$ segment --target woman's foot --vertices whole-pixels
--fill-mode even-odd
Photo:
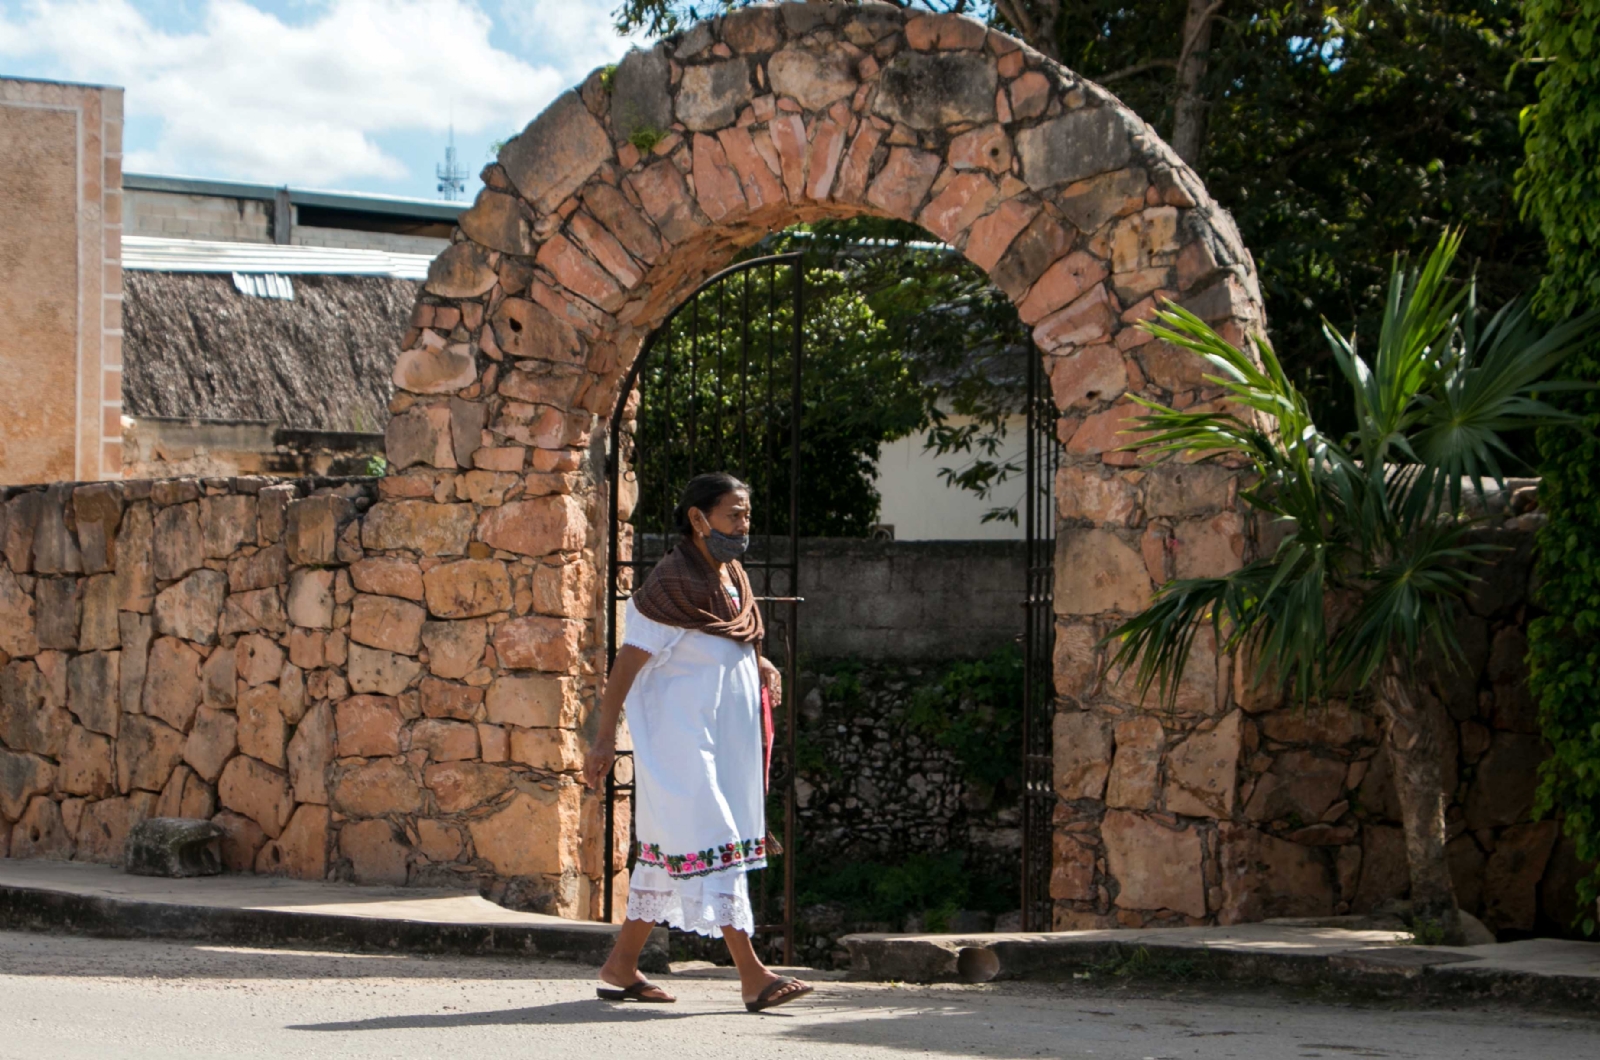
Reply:
[[[811,992],[815,988],[810,984],[795,978],[778,975],[763,967],[759,976],[749,978],[741,977],[741,992],[743,1000],[750,1011],[759,1011],[785,1003]]]
[[[653,1002],[673,1002],[677,999],[666,991],[645,979],[636,968],[627,968],[615,967],[609,962],[600,969],[599,977],[600,981],[619,990],[626,991],[637,1000]]]

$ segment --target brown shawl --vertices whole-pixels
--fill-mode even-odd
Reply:
[[[632,598],[640,613],[651,620],[675,627],[691,629],[747,643],[757,643],[763,638],[764,626],[746,572],[737,560],[728,564],[738,591],[740,606],[737,612],[716,571],[690,540],[684,539],[652,569],[641,587]]]

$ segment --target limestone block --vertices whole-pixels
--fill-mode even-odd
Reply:
[[[295,626],[319,629],[331,629],[334,605],[333,593],[334,573],[328,570],[296,569],[290,574],[287,605],[287,617]]]
[[[287,751],[289,774],[296,802],[322,804],[328,803],[325,773],[327,767],[333,759],[336,733],[333,708],[327,702],[319,702],[310,710],[296,727]]]
[[[147,669],[148,654],[154,634],[153,622],[149,616],[130,612],[120,612],[118,616],[119,626],[119,640],[122,645],[119,672],[119,693],[121,708],[124,713],[139,713],[143,711],[143,692]]]
[[[574,617],[586,617],[589,613],[593,586],[592,569],[584,564],[572,562],[536,566],[533,573],[531,585],[534,609],[542,613]]]
[[[1546,820],[1532,823],[1520,823],[1507,828],[1496,838],[1494,851],[1488,859],[1483,878],[1483,922],[1492,931],[1531,931],[1535,927],[1539,906],[1539,888],[1559,833],[1559,822]]]
[[[768,75],[774,92],[778,95],[792,97],[806,110],[823,110],[835,102],[853,95],[858,85],[854,72],[855,54],[838,42],[819,46],[791,45],[775,53],[768,62]]]
[[[512,728],[509,732],[509,756],[512,760],[550,772],[575,771],[583,766],[584,750],[575,731],[568,729],[534,729]]]
[[[1233,474],[1226,469],[1212,464],[1164,464],[1149,469],[1145,481],[1146,509],[1149,514],[1176,519],[1195,516],[1217,509],[1228,502]]]
[[[1311,751],[1292,751],[1278,756],[1270,770],[1259,779],[1245,808],[1246,817],[1255,821],[1268,821],[1295,815],[1304,823],[1318,822],[1343,792],[1346,770],[1343,761],[1322,757]]]
[[[382,502],[373,505],[362,522],[362,544],[365,549],[374,551],[409,550],[426,555],[448,556],[464,554],[473,529],[475,515],[473,506],[464,504],[439,504],[429,501],[402,500]]]
[[[25,574],[32,571],[33,541],[39,518],[39,511],[46,497],[42,491],[29,491],[13,497],[5,506],[5,517],[0,520],[0,544],[3,548],[10,569],[17,574]]]
[[[526,199],[539,211],[550,214],[574,191],[587,181],[599,166],[613,157],[612,145],[604,130],[589,112],[576,92],[569,91],[556,98],[521,134],[502,146],[498,159],[509,178]]]
[[[1232,817],[1237,789],[1237,766],[1242,747],[1241,713],[1235,710],[1208,730],[1196,732],[1168,752],[1166,767],[1165,809],[1172,813],[1228,819]]]
[[[986,271],[993,269],[1019,234],[1033,222],[1040,208],[1014,199],[1003,202],[993,212],[973,223],[963,253],[975,264]]]
[[[339,852],[342,857],[349,859],[353,878],[357,883],[402,885],[407,880],[407,848],[396,835],[393,827],[388,821],[379,819],[345,823],[339,830]]]
[[[221,844],[222,858],[225,869],[231,872],[252,872],[257,854],[266,841],[266,836],[258,824],[248,818],[225,810],[211,819],[222,831]]]
[[[1099,799],[1104,791],[1112,759],[1112,726],[1109,720],[1093,713],[1082,711],[1058,711],[1052,720],[1054,780],[1056,794],[1065,799]]]
[[[201,707],[196,714],[184,746],[183,760],[208,782],[215,783],[221,774],[224,765],[237,749],[238,719],[233,712]]]
[[[185,742],[183,733],[148,715],[131,715],[122,719],[117,739],[116,756],[118,790],[129,793],[136,789],[159,793],[165,786],[173,769],[182,758]]]
[[[185,785],[180,807],[179,816],[192,819],[209,819],[216,813],[215,791],[212,786],[191,773]]]
[[[566,673],[578,664],[582,626],[581,622],[545,616],[529,616],[504,622],[495,629],[494,647],[501,665],[509,669],[527,669]]]
[[[1142,815],[1119,810],[1109,810],[1102,821],[1101,833],[1105,846],[1109,872],[1121,888],[1114,903],[1120,908],[1138,910],[1170,910],[1190,916],[1205,916],[1206,910],[1199,834],[1195,829],[1172,830]]]
[[[1017,148],[1022,164],[1022,178],[1035,190],[1078,181],[1124,167],[1132,156],[1128,119],[1110,105],[1070,111],[1017,134]]]
[[[45,679],[33,661],[13,660],[0,673],[0,742],[15,750],[53,757],[61,753],[73,721],[63,703],[52,701]],[[8,817],[15,818],[18,814],[10,813]]]
[[[288,622],[280,596],[275,588],[258,590],[227,595],[218,627],[219,634],[226,635],[260,630],[273,633],[287,632]]]
[[[475,298],[489,290],[497,281],[497,275],[488,249],[474,242],[468,241],[453,244],[438,255],[430,265],[424,287],[430,293],[448,298]]]
[[[516,725],[528,728],[570,727],[576,722],[576,702],[570,679],[552,675],[541,674],[529,676],[497,676],[489,687],[485,701],[488,721],[492,723]]]
[[[428,614],[422,607],[396,597],[367,594],[360,594],[355,597],[351,614],[350,633],[351,640],[360,644],[406,655],[416,655],[419,649],[421,628]]]
[[[953,178],[925,207],[919,217],[919,223],[947,242],[956,242],[972,223],[987,210],[997,193],[997,189],[988,177],[977,173],[962,173]]]
[[[681,244],[700,232],[700,225],[694,215],[692,202],[682,175],[672,163],[664,160],[647,166],[643,169],[629,174],[626,181],[638,196],[644,209],[662,235],[670,244]]]
[[[1054,351],[1065,347],[1103,344],[1110,341],[1117,328],[1115,297],[1101,284],[1090,288],[1074,302],[1041,320],[1033,332],[1035,342],[1045,351]],[[1113,424],[1107,436],[1098,438],[1096,445],[1086,445],[1080,441],[1074,452],[1095,453],[1124,446],[1129,440],[1111,437],[1128,427],[1120,417]],[[1140,415],[1144,409],[1125,410],[1123,415]]]
[[[11,657],[35,655],[39,649],[35,620],[35,606],[33,598],[23,591],[15,576],[7,566],[0,564],[0,651]]]
[[[1257,830],[1225,822],[1220,826],[1218,859],[1221,876],[1221,906],[1214,911],[1222,924],[1259,921],[1270,917],[1327,917],[1334,912],[1334,883],[1329,866],[1315,849],[1272,837]]]
[[[1343,700],[1302,706],[1294,705],[1264,714],[1260,718],[1261,732],[1269,739],[1278,743],[1330,747],[1343,747],[1359,740],[1375,742],[1379,735],[1379,725],[1372,715],[1353,709]]]
[[[291,817],[293,802],[287,778],[283,773],[262,762],[244,755],[238,755],[231,759],[224,768],[218,783],[218,795],[221,805],[254,821],[270,839],[280,836]]]
[[[32,541],[33,549],[32,569],[38,574],[77,574],[83,571],[82,559],[75,539],[66,522],[66,509],[73,487],[71,483],[56,483],[47,487],[38,506]]]
[[[66,860],[72,857],[75,847],[73,839],[65,827],[59,805],[41,794],[31,800],[11,831],[9,855],[14,858],[37,858],[57,860]]]
[[[502,809],[488,817],[468,822],[468,828],[476,856],[488,862],[497,874],[507,876],[554,874],[576,870],[579,800],[575,785],[565,784],[555,791],[534,793],[520,790]]]
[[[470,618],[510,609],[512,602],[510,579],[504,563],[488,560],[464,560],[433,566],[422,579],[430,613],[440,618]],[[551,511],[551,506],[545,505],[532,510]],[[565,514],[564,505],[556,514]],[[464,676],[464,674],[450,674],[444,676]]]
[[[94,733],[80,726],[74,726],[67,739],[57,778],[57,789],[65,793],[93,798],[104,798],[114,793],[115,773],[113,746],[110,738]]]
[[[354,563],[350,568],[351,579],[356,589],[361,592],[421,601],[424,596],[422,571],[415,562],[396,557],[369,557]]]
[[[242,546],[257,543],[257,501],[254,495],[230,494],[203,498],[200,502],[200,520],[203,533],[205,553],[210,558],[228,559]]]
[[[198,503],[192,502],[159,509],[154,516],[153,549],[153,566],[155,578],[159,581],[175,580],[202,566],[206,556],[204,535],[201,527]]]
[[[449,824],[425,818],[416,821],[418,837],[418,849],[431,861],[437,863],[447,863],[457,861],[466,845],[459,830]]]
[[[449,405],[414,406],[402,414],[391,418],[386,429],[385,449],[391,473],[419,465],[441,468],[457,467]]]
[[[385,696],[357,695],[338,704],[335,714],[337,741],[336,746],[337,754],[342,757],[358,756],[365,757],[392,756],[401,752],[400,733],[403,721],[398,705],[393,698]]]
[[[280,673],[285,659],[284,652],[275,641],[260,635],[252,634],[238,638],[235,649],[235,674],[251,688],[276,680]]]
[[[740,108],[753,97],[748,61],[742,58],[733,58],[721,62],[685,67],[678,88],[675,103],[676,117],[691,131],[708,131],[732,124]]]
[[[1403,833],[1400,828],[1366,825],[1362,830],[1359,882],[1355,885],[1352,911],[1358,913],[1368,912],[1389,899],[1401,897],[1409,889],[1409,873]]]
[[[120,865],[124,862],[128,837],[131,829],[147,817],[148,797],[136,797],[129,798],[120,797],[100,800],[86,805],[77,833],[76,860],[105,864]]]
[[[530,257],[537,248],[531,232],[532,218],[518,197],[485,187],[480,192],[472,207],[462,213],[457,222],[464,233],[475,243],[506,253]]]
[[[84,571],[91,574],[111,571],[114,566],[116,533],[122,514],[122,490],[120,484],[107,482],[79,486],[73,492],[74,523]]]
[[[583,364],[583,345],[576,330],[536,302],[519,298],[506,298],[490,319],[496,343],[509,357],[521,360],[540,360],[577,367]]]
[[[959,123],[984,123],[995,121],[998,77],[992,57],[979,54],[949,53],[924,54],[912,52],[897,55],[886,64],[879,76],[879,86],[873,106],[874,114],[916,129],[932,130]]]
[[[219,618],[226,592],[226,576],[220,572],[201,569],[157,594],[154,605],[155,627],[160,634],[179,637],[199,644],[210,645],[216,641]]]
[[[1175,527],[1175,573],[1178,578],[1216,577],[1236,570],[1243,565],[1246,544],[1244,519],[1238,512],[1222,512],[1208,518],[1186,521]]]
[[[1149,181],[1144,169],[1126,168],[1103,174],[1069,184],[1054,196],[1063,216],[1083,233],[1094,233],[1109,221],[1136,211],[1144,205]]]
[[[1040,213],[1015,237],[998,263],[990,271],[992,280],[1016,302],[1026,304],[1025,297],[1053,264],[1063,261],[1073,239],[1066,229],[1047,213]],[[1067,304],[1076,305],[1097,287],[1087,279],[1094,269],[1093,260],[1072,259],[1072,263],[1062,269],[1077,268],[1085,293]],[[1041,322],[1035,334],[1056,334],[1061,325]],[[1051,322],[1067,309],[1044,318]],[[1063,274],[1051,280],[1055,283]],[[1030,312],[1039,307],[1030,307]]]
[[[120,709],[119,652],[96,651],[74,656],[67,662],[68,707],[82,725],[92,731],[115,737],[118,731]]]
[[[439,677],[454,679],[464,678],[481,664],[487,639],[487,626],[482,620],[477,621],[427,622],[422,628],[421,638],[429,653],[429,670]]]
[[[422,750],[432,762],[444,762],[477,758],[479,746],[476,726],[468,722],[427,718],[414,723],[408,732],[409,750]]]
[[[279,702],[279,690],[276,685],[267,684],[241,692],[238,698],[237,711],[238,722],[237,739],[241,753],[279,769],[286,769],[287,726]]]
[[[483,688],[469,686],[425,678],[420,685],[420,706],[424,715],[431,718],[452,718],[462,720],[473,720],[477,718],[485,698],[485,692]]]
[[[1528,820],[1538,782],[1537,769],[1546,757],[1540,737],[1502,732],[1495,735],[1488,751],[1478,764],[1465,806],[1467,827],[1474,830],[1512,825]]]
[[[413,658],[353,643],[349,647],[347,674],[350,687],[355,692],[395,696],[405,690],[422,671],[422,665]]]
[[[479,538],[491,547],[536,557],[559,551],[574,551],[582,548],[586,537],[587,525],[582,501],[569,494],[556,494],[507,504],[484,513],[479,525]]]
[[[1141,555],[1110,530],[1063,528],[1058,538],[1054,592],[1058,613],[1091,615],[1112,611],[1131,614],[1148,607],[1151,591],[1150,579]]]
[[[71,651],[77,649],[82,609],[81,582],[79,578],[39,578],[35,584],[36,606],[36,634],[39,647]]]
[[[139,503],[130,506],[124,514],[115,543],[115,569],[119,606],[122,610],[146,613],[150,611],[155,595],[153,540],[153,517],[148,503]]]
[[[295,566],[319,566],[337,562],[337,540],[344,527],[355,515],[354,506],[348,499],[334,494],[324,494],[289,502],[285,515],[285,543],[290,563]]]
[[[259,550],[250,556],[242,556],[231,560],[228,565],[229,589],[233,592],[241,592],[267,588],[284,584],[288,577],[288,565],[286,551],[280,544]]]
[[[612,78],[610,117],[614,134],[619,143],[628,141],[636,132],[646,131],[663,135],[673,122],[672,99],[669,84],[670,62],[663,48],[658,46],[648,50],[637,48],[631,49],[617,66]]]
[[[423,809],[424,795],[410,769],[402,759],[376,759],[363,762],[340,763],[334,766],[330,793],[330,806],[336,811],[353,817],[368,817],[394,813],[416,813]]]
[[[163,637],[154,641],[150,651],[142,700],[143,712],[160,720],[180,732],[187,731],[203,698],[204,686],[201,669],[202,657],[192,645],[172,637]]]
[[[910,148],[894,147],[890,151],[886,162],[866,192],[867,201],[889,215],[908,221],[915,217],[917,209],[933,184],[942,163],[937,155]]]
[[[281,836],[264,844],[256,858],[254,868],[259,875],[282,875],[297,879],[323,880],[327,873],[327,854],[329,842],[330,814],[325,806],[305,805],[298,807]]]
[[[509,742],[507,731],[504,727],[479,723],[475,725],[481,750],[480,759],[486,762],[505,762],[509,755]]]
[[[613,312],[622,306],[624,297],[617,284],[608,273],[586,255],[570,240],[559,234],[547,240],[540,249],[536,261],[546,269],[568,290],[606,311]]]
[[[0,750],[0,816],[12,820],[23,817],[33,796],[49,793],[55,784],[56,766],[37,755]]]
[[[174,878],[217,875],[222,872],[221,845],[222,829],[208,820],[190,820],[166,817],[153,817],[140,822],[129,831],[126,845],[125,870],[128,874]]]
[[[180,764],[174,768],[172,774],[157,800],[152,812],[152,818],[178,818],[183,816],[181,808],[184,792],[190,779],[196,775],[188,765]]]
[[[1010,138],[1002,125],[993,124],[979,127],[952,138],[947,156],[951,167],[957,170],[970,170],[983,169],[1000,176],[1010,173],[1012,158],[1012,148]]]
[[[1164,734],[1160,721],[1150,715],[1121,720],[1114,726],[1116,751],[1106,790],[1106,804],[1113,807],[1140,810],[1153,809],[1158,791],[1158,774],[1164,743]]]

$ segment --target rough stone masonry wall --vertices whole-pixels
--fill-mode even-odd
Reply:
[[[1229,470],[1210,469],[1205,518],[1190,518],[1179,497],[1120,448],[1133,394],[1190,407],[1219,399],[1192,358],[1131,327],[1169,296],[1240,342],[1263,323],[1253,265],[1231,220],[1169,147],[1113,96],[1011,38],[968,18],[905,11],[887,4],[756,5],[697,25],[592,76],[553,102],[484,170],[485,188],[460,220],[454,244],[435,260],[395,367],[383,546],[444,557],[474,546],[495,561],[561,571],[572,594],[592,601],[607,546],[600,462],[622,381],[647,334],[701,281],[768,233],[802,221],[867,214],[915,221],[977,263],[1014,301],[1048,363],[1068,465],[1063,484],[1077,505],[1063,529],[1058,607],[1068,621],[1062,642],[1106,613],[1138,608],[1151,592],[1145,542],[1164,533],[1182,545],[1185,570],[1225,570],[1242,548]],[[592,707],[603,660],[603,608],[591,607],[519,627],[566,719]],[[1070,695],[1090,694],[1069,652],[1062,657],[1061,686]],[[1212,681],[1213,715],[1227,692]],[[1186,839],[1173,833],[1174,861]],[[634,498],[617,498],[625,518]]]
[[[428,543],[454,560],[392,548],[398,510],[384,481],[235,479],[138,481],[6,490],[0,515],[0,855],[119,863],[130,826],[149,815],[211,818],[224,829],[227,868],[304,878],[475,887],[509,904],[573,916],[588,915],[591,886],[576,872],[580,796],[570,776],[578,750],[558,682],[503,674],[528,662],[519,619],[492,625],[481,616],[496,606],[514,614],[585,606],[561,595],[562,573],[466,555],[465,530],[441,525]]]

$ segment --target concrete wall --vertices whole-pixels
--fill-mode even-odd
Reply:
[[[127,192],[129,235],[246,243],[272,243],[272,203],[259,200],[183,194],[138,189]]]
[[[1020,541],[966,541],[882,542],[852,539],[804,539],[801,548],[801,651],[809,657],[913,660],[983,656],[1021,634],[1023,625],[1024,557]]]
[[[1023,494],[1024,480],[1020,475],[998,485],[991,497],[982,499],[970,491],[949,487],[939,475],[941,468],[962,468],[972,460],[972,454],[936,455],[924,448],[924,435],[919,432],[883,445],[877,465],[876,485],[881,497],[880,522],[892,527],[896,541],[1004,540],[1019,541],[1024,537],[1021,522],[984,521],[983,516],[992,509],[1019,504]],[[1026,443],[1026,417],[1016,416],[1007,420],[1006,446],[1000,456],[1001,461],[1016,459],[1020,467]],[[961,426],[972,421],[969,417],[949,416],[951,426]]]
[[[380,250],[396,253],[437,255],[449,246],[449,239],[394,233],[366,231],[351,229],[296,225],[292,229],[291,241],[292,245],[324,247]]]
[[[8,322],[0,343],[0,483],[120,477],[121,277],[120,269],[122,93],[120,89],[0,78],[0,157],[6,170],[0,177],[0,317]]]

